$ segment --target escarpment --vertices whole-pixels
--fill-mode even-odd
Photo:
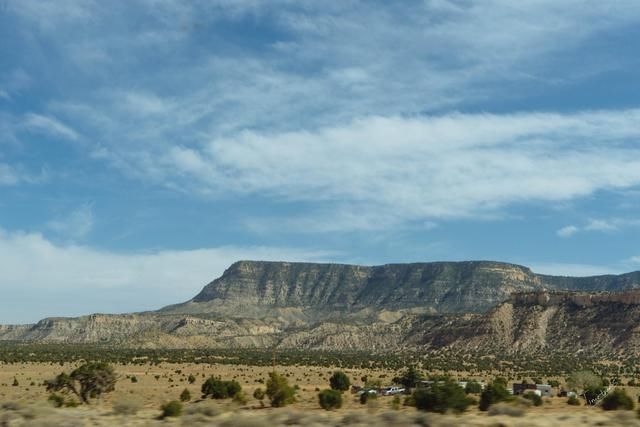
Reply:
[[[526,267],[505,263],[485,261],[391,264],[373,267],[338,264],[240,261],[229,267],[222,276],[209,283],[191,300],[155,311],[122,315],[92,315],[73,318],[49,318],[32,325],[0,326],[0,340],[32,342],[114,344],[131,347],[212,348],[282,348],[345,351],[420,351],[446,348],[492,354],[556,351],[601,353],[640,353],[640,301],[640,273],[579,278],[538,275]]]

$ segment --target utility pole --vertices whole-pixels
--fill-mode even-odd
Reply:
[[[273,357],[273,372],[277,371],[276,370],[276,349],[274,346],[272,355]]]

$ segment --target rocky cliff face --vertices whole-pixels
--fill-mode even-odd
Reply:
[[[263,348],[272,347],[323,350],[366,350],[383,351],[451,348],[491,352],[542,351],[549,349],[575,352],[579,349],[603,352],[608,350],[640,352],[640,334],[635,325],[640,324],[640,293],[637,273],[591,278],[559,278],[534,274],[528,268],[510,264],[487,262],[396,264],[374,267],[327,264],[252,262],[243,261],[234,264],[219,278],[210,283],[192,300],[154,312],[125,315],[93,315],[70,319],[60,318],[45,319],[34,325],[0,326],[0,339],[66,343],[105,343],[146,347],[206,347],[229,348],[246,347]],[[596,284],[604,290],[631,289],[624,292],[614,293],[591,290]],[[587,293],[559,291],[561,286]]]
[[[222,276],[209,284],[188,303],[165,308],[166,312],[186,312],[209,311],[216,307],[218,311],[237,312],[235,307],[243,307],[245,311],[257,308],[268,308],[295,307],[322,311],[351,310],[366,307],[397,310],[419,307],[426,311],[441,312],[482,312],[507,299],[512,292],[544,289],[544,283],[526,267],[496,262],[478,262],[394,264],[372,267],[355,266],[351,265],[242,261],[232,265]]]

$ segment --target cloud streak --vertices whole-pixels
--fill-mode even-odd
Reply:
[[[65,237],[75,240],[85,238],[93,229],[95,221],[92,204],[84,204],[64,217],[49,221],[47,224],[48,228]]]
[[[548,114],[470,115],[458,114],[420,118],[376,117],[355,121],[346,126],[325,128],[315,132],[293,132],[270,134],[245,132],[233,138],[215,139],[200,148],[172,147],[163,155],[152,159],[152,171],[179,186],[210,193],[260,194],[286,201],[301,201],[312,204],[334,205],[344,212],[377,212],[380,217],[392,217],[401,220],[465,218],[500,215],[503,209],[521,203],[556,203],[590,195],[597,191],[640,186],[640,149],[637,144],[640,132],[634,124],[640,117],[640,109],[616,112],[601,111],[572,114]],[[601,227],[605,224],[594,222],[589,227]],[[578,230],[564,230],[568,235]]]
[[[45,116],[38,114],[30,113],[26,115],[22,125],[27,129],[34,131],[39,131],[55,137],[60,137],[74,141],[78,139],[78,134],[73,129],[54,118]]]
[[[608,219],[591,219],[584,226],[570,225],[562,228],[557,231],[557,235],[565,238],[573,236],[579,233],[590,232],[613,233],[631,227],[636,227],[640,226],[640,220],[627,218],[610,218]]]

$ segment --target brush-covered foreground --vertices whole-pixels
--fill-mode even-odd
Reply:
[[[42,403],[31,404],[7,403],[0,405],[0,426],[29,427],[134,426],[216,426],[224,427],[301,426],[307,427],[332,426],[392,427],[396,426],[437,427],[470,426],[513,427],[578,426],[640,426],[640,422],[633,411],[603,412],[597,409],[569,410],[565,413],[554,411],[545,412],[537,410],[525,413],[491,415],[473,412],[460,415],[443,415],[406,410],[396,411],[372,408],[331,412],[320,410],[303,410],[290,408],[250,410],[220,405],[210,402],[200,402],[187,405],[181,417],[159,419],[160,411],[145,409],[130,415],[119,414],[105,407],[91,407],[55,409]]]
[[[425,413],[401,404],[392,396],[381,396],[363,405],[355,394],[344,392],[342,408],[331,411],[321,409],[318,400],[318,391],[327,388],[336,367],[295,365],[277,366],[276,370],[297,387],[296,402],[285,408],[270,408],[268,399],[260,400],[253,396],[257,388],[265,389],[265,383],[274,367],[266,366],[190,363],[114,364],[118,380],[114,391],[103,396],[99,401],[73,408],[54,408],[43,383],[63,371],[71,372],[79,363],[45,363],[17,362],[0,364],[0,426],[150,426],[161,425],[194,426],[306,426],[541,426],[640,425],[635,411],[616,411],[606,412],[598,408],[568,405],[566,397],[545,398],[542,406],[498,405],[486,412],[479,411],[477,405],[471,405],[462,415]],[[241,384],[246,401],[242,402],[201,400],[201,385],[212,375]],[[386,384],[397,374],[396,370],[380,368],[348,368],[343,370],[354,383],[360,383],[364,377]],[[161,407],[168,402],[181,400],[186,389],[188,397],[183,403],[180,416],[161,419]],[[640,387],[624,387],[633,400],[637,401]],[[458,373],[456,377],[464,377],[468,374]],[[490,378],[482,376],[478,380]]]

